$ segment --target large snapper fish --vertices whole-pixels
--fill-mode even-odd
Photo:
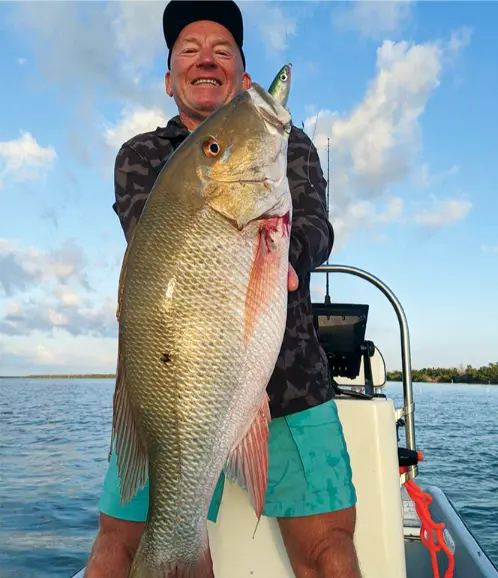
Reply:
[[[113,443],[116,449],[123,504],[130,500],[149,475],[150,495],[148,518],[130,573],[130,578],[209,578],[214,576],[207,531],[207,512],[221,471],[247,489],[257,516],[261,515],[266,489],[268,458],[267,448],[269,411],[266,389],[280,350],[286,323],[288,288],[289,249],[292,203],[287,176],[287,147],[291,124],[289,112],[256,82],[208,118],[181,144],[157,178],[123,259],[118,298],[119,346],[113,425]]]

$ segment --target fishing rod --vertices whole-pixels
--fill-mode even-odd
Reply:
[[[330,138],[327,138],[327,189],[326,193],[327,209],[327,218],[330,219]],[[329,273],[327,270],[326,275],[326,293],[324,303],[328,306],[331,302],[329,290]],[[326,265],[330,265],[329,260],[330,256],[327,257]]]

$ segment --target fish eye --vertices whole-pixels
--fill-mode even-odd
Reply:
[[[203,145],[203,150],[205,155],[211,157],[215,157],[219,154],[220,150],[220,146],[216,139],[214,137],[210,137]]]
[[[283,72],[280,77],[280,79],[282,82],[286,82],[288,78],[287,73]]]

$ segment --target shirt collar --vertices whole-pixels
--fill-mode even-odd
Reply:
[[[179,115],[176,115],[169,120],[165,127],[161,127],[158,132],[162,137],[170,139],[171,138],[187,137],[189,134],[189,132],[185,125],[182,122]]]

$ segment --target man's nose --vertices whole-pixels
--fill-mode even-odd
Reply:
[[[215,57],[214,52],[211,48],[207,47],[203,47],[200,53],[197,65],[200,67],[216,67],[217,65]]]

